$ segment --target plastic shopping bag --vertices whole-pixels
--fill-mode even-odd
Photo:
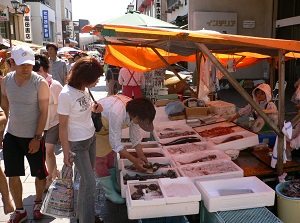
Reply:
[[[41,211],[44,215],[48,215],[57,218],[72,218],[75,216],[74,205],[74,200],[73,175],[73,171],[72,167],[67,167],[69,166],[64,165],[62,169],[60,177],[53,181],[49,188],[49,189],[43,203]]]

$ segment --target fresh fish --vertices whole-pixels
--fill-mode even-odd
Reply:
[[[201,158],[197,158],[187,162],[183,162],[181,161],[179,162],[182,166],[183,165],[191,163],[195,163],[209,161],[216,159],[218,157],[215,155],[209,155]]]
[[[196,137],[184,137],[177,139],[167,143],[163,144],[165,146],[173,145],[182,144],[196,142],[200,142],[201,140],[200,138]]]
[[[239,139],[242,139],[243,137],[243,135],[234,135],[236,136],[232,136],[228,138],[221,142],[224,143],[232,141]]]

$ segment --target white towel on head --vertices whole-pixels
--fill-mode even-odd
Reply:
[[[292,135],[292,126],[291,122],[284,122],[284,125],[282,129],[282,133],[284,134],[284,144],[283,149],[284,147],[283,159],[283,163],[286,163],[287,158],[286,153],[286,138],[291,139]],[[271,161],[271,167],[274,168],[275,168],[277,161],[278,157],[277,156],[277,152],[278,136],[276,138],[275,144],[273,148],[273,151]]]

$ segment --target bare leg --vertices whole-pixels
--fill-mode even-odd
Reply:
[[[6,177],[0,165],[0,192],[2,195],[2,199],[4,207],[4,213],[7,214],[14,211],[14,207],[10,198]]]
[[[46,187],[49,187],[52,182],[53,176],[53,172],[56,171],[57,167],[55,154],[54,151],[56,145],[54,144],[47,143],[45,144],[46,148],[46,163],[48,171],[48,173]]]
[[[23,187],[22,189],[22,184],[20,178],[20,177],[16,176],[18,177],[9,177],[9,185],[10,191],[12,195],[15,205],[16,208],[23,208],[22,195]]]
[[[46,183],[46,178],[42,180],[41,180],[36,177],[35,181],[36,191],[36,201],[41,201],[42,199],[42,198],[44,191]]]

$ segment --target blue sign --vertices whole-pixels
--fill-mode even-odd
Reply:
[[[44,39],[46,39],[50,38],[49,23],[48,14],[48,10],[42,10],[42,21],[43,27]]]

